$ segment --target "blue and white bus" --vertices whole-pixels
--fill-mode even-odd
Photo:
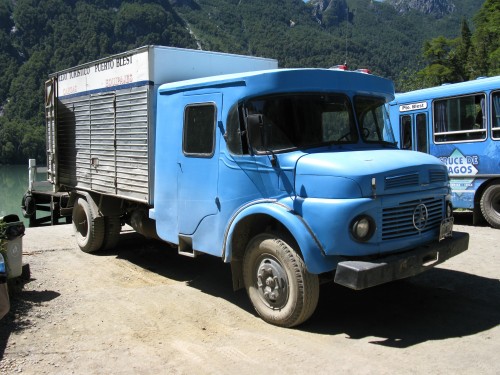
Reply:
[[[473,81],[439,86],[396,95],[395,100],[389,104],[391,120],[400,148],[428,153],[438,157],[448,168],[454,208],[471,209],[474,213],[474,223],[478,223],[482,216],[492,227],[500,229],[500,76],[489,78],[481,78]]]

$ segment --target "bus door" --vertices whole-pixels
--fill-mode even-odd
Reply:
[[[399,120],[401,149],[413,150],[422,152],[429,153],[428,132],[428,111],[423,112],[418,112],[401,114]]]

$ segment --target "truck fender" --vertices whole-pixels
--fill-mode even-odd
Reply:
[[[308,272],[315,274],[321,273],[335,269],[337,262],[336,257],[327,257],[322,246],[306,222],[289,207],[278,202],[266,200],[254,202],[241,208],[233,216],[226,231],[223,247],[223,256],[225,262],[241,262],[241,257],[233,257],[233,240],[239,225],[243,225],[244,220],[252,216],[259,215],[265,215],[282,224],[293,237],[299,247],[300,253],[304,260]],[[233,267],[233,274],[235,270]]]
[[[71,207],[76,201],[78,197],[83,197],[88,202],[95,217],[114,216],[118,216],[123,214],[124,210],[122,206],[123,202],[122,199],[110,196],[105,196],[101,194],[85,191],[77,190],[72,192],[68,203],[68,207]]]
[[[71,194],[70,201],[71,205],[73,205],[79,197],[83,197],[88,203],[92,212],[94,217],[98,217],[102,216],[98,207],[98,205],[95,200],[93,196],[89,192],[83,191],[75,191]]]

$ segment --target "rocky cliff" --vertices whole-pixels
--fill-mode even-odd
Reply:
[[[436,18],[441,18],[455,11],[456,5],[450,0],[376,0],[374,1],[384,2],[394,7],[399,13],[404,14],[413,11],[428,15],[432,15]],[[312,7],[312,15],[319,23],[327,26],[331,26],[339,23],[353,16],[349,12],[346,0],[311,0],[307,3]]]
[[[455,4],[450,0],[387,0],[387,3],[391,4],[399,13],[406,13],[412,10],[417,11],[424,14],[431,15],[435,16],[437,18],[441,18],[447,15],[452,13],[455,9]]]

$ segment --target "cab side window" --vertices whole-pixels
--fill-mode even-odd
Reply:
[[[235,155],[242,155],[249,154],[249,150],[247,141],[246,136],[246,132],[243,119],[242,114],[243,109],[238,107],[238,105],[234,105],[230,110],[228,114],[227,121],[227,128],[225,136],[227,147],[230,152]]]
[[[200,104],[190,105],[185,108],[184,117],[183,140],[183,151],[186,156],[209,157],[213,156],[215,143],[214,141],[215,135],[216,113],[216,106],[212,103],[205,104]]]

